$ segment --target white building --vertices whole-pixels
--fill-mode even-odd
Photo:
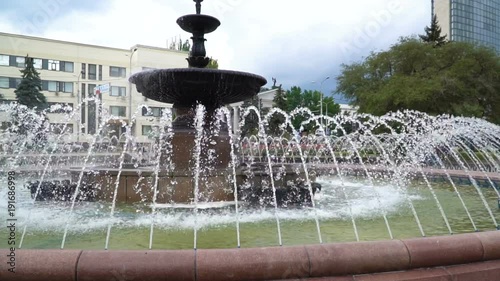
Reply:
[[[114,48],[5,33],[0,33],[0,92],[8,103],[16,99],[14,91],[21,79],[21,75],[19,71],[25,67],[25,56],[32,57],[42,79],[43,93],[50,104],[59,103],[67,104],[75,109],[82,102],[80,117],[67,119],[64,114],[57,113],[49,114],[49,118],[52,124],[68,123],[68,127],[73,130],[74,141],[84,142],[89,140],[91,135],[95,134],[98,127],[98,118],[97,109],[94,102],[84,100],[94,95],[96,87],[106,84],[109,91],[100,93],[103,108],[128,123],[132,116],[136,115],[136,121],[132,132],[139,140],[146,139],[155,120],[137,108],[144,103],[153,108],[153,116],[159,117],[162,108],[170,107],[170,105],[147,100],[127,81],[131,74],[148,69],[186,67],[187,52],[181,52],[168,49],[141,45],[136,45],[128,49]],[[120,121],[109,125],[117,135],[121,134],[125,129]],[[82,120],[82,127],[77,120]]]

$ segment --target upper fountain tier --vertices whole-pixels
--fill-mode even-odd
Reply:
[[[147,71],[132,75],[129,80],[136,85],[137,91],[147,98],[160,102],[173,103],[175,107],[191,107],[200,102],[209,110],[213,110],[225,104],[243,101],[256,95],[262,86],[267,83],[266,79],[260,76],[249,73],[225,70],[205,69],[210,60],[206,55],[204,34],[215,31],[220,24],[219,20],[213,17],[201,14],[201,0],[194,0],[196,4],[196,14],[187,15],[179,18],[177,22],[182,29],[193,34],[193,45],[188,58],[189,68],[177,69],[166,69]]]

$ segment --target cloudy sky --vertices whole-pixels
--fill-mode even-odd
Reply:
[[[217,31],[207,35],[207,54],[219,60],[219,68],[246,71],[262,75],[270,81],[273,76],[286,88],[296,85],[306,89],[319,89],[323,80],[321,91],[329,94],[335,87],[335,77],[340,74],[340,64],[359,61],[371,51],[382,50],[394,43],[398,37],[421,33],[430,20],[431,0],[292,0],[205,0],[202,4],[202,13],[217,17],[222,23]],[[122,48],[129,48],[136,44],[166,47],[169,40],[180,37],[186,39],[190,36],[177,26],[176,19],[181,15],[194,13],[194,1],[187,0],[1,0],[0,5],[0,32],[13,33]]]

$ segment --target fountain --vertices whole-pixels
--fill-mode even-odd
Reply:
[[[29,137],[13,138],[14,128],[2,132],[2,162],[0,194],[0,219],[9,226],[0,230],[0,236],[8,238],[1,250],[0,280],[220,280],[263,280],[333,278],[340,280],[497,280],[500,273],[500,233],[497,221],[500,217],[500,128],[483,120],[445,116],[433,117],[417,112],[400,112],[378,117],[367,115],[316,116],[304,108],[287,114],[275,108],[262,117],[256,108],[248,107],[242,115],[255,114],[260,120],[257,135],[239,137],[232,134],[226,104],[252,97],[266,81],[261,76],[233,71],[204,69],[208,62],[204,46],[204,34],[214,31],[220,23],[217,19],[201,14],[201,1],[197,0],[196,13],[177,20],[182,29],[192,33],[194,45],[188,59],[190,68],[155,70],[135,74],[130,79],[143,95],[151,99],[174,104],[174,113],[165,112],[158,124],[159,132],[149,145],[140,147],[130,134],[112,140],[102,136],[108,120],[115,117],[104,114],[97,133],[87,148],[77,148],[63,139],[70,133],[47,133],[47,147],[41,148],[29,143]],[[303,127],[329,128],[333,134],[299,138],[291,120],[304,115]],[[267,134],[266,125],[273,114],[283,114],[285,122],[279,134]],[[0,105],[2,112],[16,111],[16,105]],[[76,109],[67,115],[69,121],[78,114]],[[29,189],[21,188],[29,180]]]

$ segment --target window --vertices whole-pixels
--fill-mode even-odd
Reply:
[[[0,55],[0,65],[5,66],[9,66],[9,56],[7,55]]]
[[[0,88],[9,88],[9,78],[7,77],[0,77]]]
[[[110,66],[110,70],[109,75],[111,77],[120,77],[125,78],[126,76],[126,69],[122,67],[120,67]]]
[[[73,93],[73,83],[71,82],[48,81],[42,81],[42,90],[53,92],[60,92]]]
[[[110,96],[126,96],[126,89],[125,87],[111,86]]]
[[[12,126],[12,123],[10,122],[1,122],[0,130],[4,131],[8,129]]]
[[[65,92],[68,93],[73,93],[73,83],[71,82],[59,82],[59,91]]]
[[[25,57],[10,56],[9,61],[9,65],[11,66],[23,68],[25,67]]]
[[[20,78],[9,78],[9,88],[17,88],[21,82],[23,80]]]
[[[73,133],[73,124],[54,123],[50,124],[50,131],[55,134],[62,134],[66,133],[69,134]]]
[[[61,70],[60,69],[60,61],[54,60],[48,60],[48,70],[57,71]]]
[[[88,97],[91,98],[95,97],[95,91],[96,85],[94,84],[88,84]]]
[[[96,80],[97,78],[97,66],[94,64],[89,64],[88,67],[88,79],[91,80]]]
[[[161,107],[150,107],[149,110],[147,108],[143,107],[142,110],[142,116],[148,116],[161,117],[163,108]]]
[[[160,133],[159,130],[160,130],[158,126],[144,125],[142,127],[142,135],[144,136],[148,136],[149,138],[154,137],[159,137]]]
[[[58,82],[54,81],[47,81],[48,85],[46,90],[53,92],[54,92],[58,91]],[[44,87],[41,88],[44,89]]]
[[[150,135],[152,131],[152,126],[148,125],[143,125],[142,128],[142,135]]]
[[[42,69],[43,65],[43,60],[41,59],[35,59],[37,58],[33,59],[33,63],[35,68],[38,69]]]
[[[58,113],[56,114],[63,113],[69,113],[72,111],[73,107],[73,103],[62,103],[48,102],[48,105],[50,109],[50,113]]]
[[[110,106],[110,114],[115,116],[126,117],[126,107],[122,106]]]
[[[97,80],[102,81],[102,69],[103,69],[102,65],[99,65],[99,70],[98,77],[99,79]]]
[[[60,61],[61,67],[61,71],[68,72],[72,72],[70,73],[74,72],[74,66],[73,62],[69,62],[63,61],[61,63]]]
[[[82,63],[81,72],[81,77],[82,79],[86,79],[86,64],[84,63]]]

